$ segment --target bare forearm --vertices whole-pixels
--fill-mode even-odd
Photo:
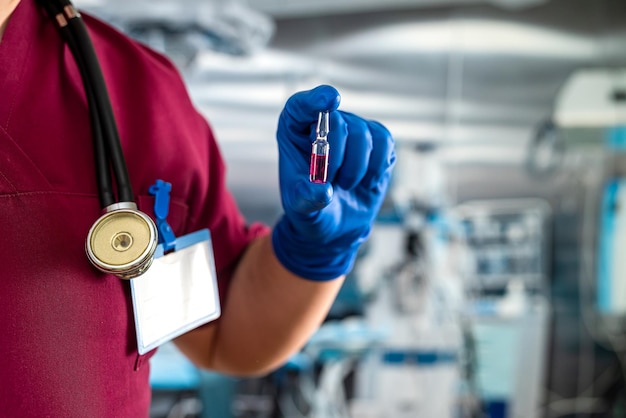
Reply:
[[[274,256],[269,236],[264,236],[252,243],[242,259],[233,279],[221,318],[215,325],[195,331],[177,341],[180,348],[194,361],[201,366],[232,374],[245,375],[265,373],[279,366],[303,345],[324,319],[342,283],[342,278],[326,282],[313,282],[293,275],[282,266]]]

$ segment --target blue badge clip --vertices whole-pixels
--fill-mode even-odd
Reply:
[[[156,225],[159,232],[159,243],[162,244],[164,252],[174,249],[176,244],[176,237],[174,234],[172,229],[166,220],[169,210],[171,184],[159,179],[154,185],[150,186],[149,191],[150,194],[155,196],[154,211],[156,219]]]

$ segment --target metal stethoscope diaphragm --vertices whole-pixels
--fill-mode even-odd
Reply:
[[[136,204],[131,202],[125,202],[110,206],[102,216],[98,218],[89,231],[85,245],[88,258],[93,265],[102,272],[116,275],[124,279],[131,279],[144,273],[151,265],[157,245],[158,235],[156,226],[152,219],[138,210]]]

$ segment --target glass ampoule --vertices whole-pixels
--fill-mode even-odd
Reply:
[[[330,147],[327,138],[329,131],[329,111],[319,112],[316,130],[316,140],[313,142],[312,147],[310,165],[310,181],[314,183],[326,183],[327,179],[329,152]]]

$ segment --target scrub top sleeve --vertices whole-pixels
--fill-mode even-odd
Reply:
[[[192,187],[194,191],[190,197],[190,210],[187,228],[190,232],[207,227],[210,230],[213,248],[220,295],[220,300],[225,300],[227,289],[236,266],[239,259],[250,242],[260,236],[269,233],[269,229],[266,225],[259,223],[249,224],[242,214],[234,198],[226,184],[226,166],[217,142],[210,127],[202,115],[198,114],[198,120],[206,141],[202,147],[206,152],[206,171],[199,181],[200,187]]]

